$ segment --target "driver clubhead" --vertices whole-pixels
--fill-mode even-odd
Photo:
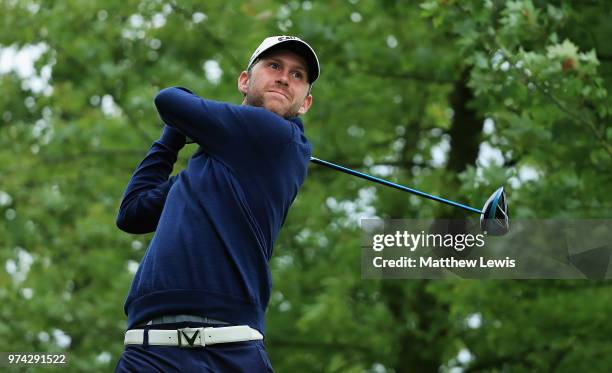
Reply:
[[[509,224],[508,207],[505,193],[503,187],[499,187],[489,198],[484,205],[480,219],[481,230],[491,235],[498,236],[505,235],[509,230]]]

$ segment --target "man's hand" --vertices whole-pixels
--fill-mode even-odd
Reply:
[[[173,149],[178,153],[181,149],[185,146],[187,138],[183,135],[181,131],[177,129],[167,125],[165,125],[161,137],[159,141]]]

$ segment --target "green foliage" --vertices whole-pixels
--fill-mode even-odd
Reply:
[[[428,191],[479,206],[498,185],[506,184],[513,218],[610,218],[612,211],[608,189],[612,183],[612,139],[610,99],[612,51],[606,42],[612,30],[606,15],[607,2],[481,1],[428,0],[421,3],[389,1],[276,2],[194,1],[0,1],[0,47],[43,46],[34,66],[36,76],[49,76],[47,90],[14,71],[0,75],[0,262],[4,264],[0,276],[0,351],[69,351],[73,371],[109,371],[120,357],[125,319],[122,307],[134,270],[152,236],[132,236],[115,229],[114,220],[122,194],[131,174],[162,129],[151,100],[161,87],[183,85],[212,100],[242,101],[235,82],[255,46],[268,34],[298,34],[314,46],[322,63],[321,76],[313,88],[314,105],[304,119],[316,155]],[[267,316],[267,348],[277,372],[448,371],[455,367],[476,371],[608,371],[610,364],[609,283],[589,281],[368,281],[360,279],[360,217],[418,218],[449,215],[449,209],[313,166],[278,239],[271,265],[275,287]],[[497,149],[500,162],[486,162],[465,156],[458,170],[450,170],[448,156],[465,154],[461,145],[471,141]],[[181,153],[174,172],[181,170],[196,147],[190,144]],[[206,66],[218,65],[223,73],[217,79],[206,72]],[[462,110],[470,113],[470,122],[457,119]],[[62,343],[60,330],[71,337],[69,346]],[[472,96],[455,97],[463,86]],[[474,123],[479,131],[467,134]]]

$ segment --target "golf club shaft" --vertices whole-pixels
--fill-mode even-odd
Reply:
[[[398,184],[366,174],[329,162],[313,157],[311,157],[310,161],[316,164],[322,165],[336,170],[374,182],[410,193],[429,199],[440,202],[478,214],[482,214],[481,210],[455,202],[439,197],[435,196]]]

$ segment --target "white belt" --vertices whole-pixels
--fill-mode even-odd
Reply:
[[[185,328],[169,330],[148,330],[148,344],[152,345],[190,347],[202,347],[213,344],[235,342],[257,340],[262,340],[264,336],[256,330],[245,325],[240,326]],[[126,331],[124,345],[135,344],[143,345],[144,337],[144,330],[139,329]]]

